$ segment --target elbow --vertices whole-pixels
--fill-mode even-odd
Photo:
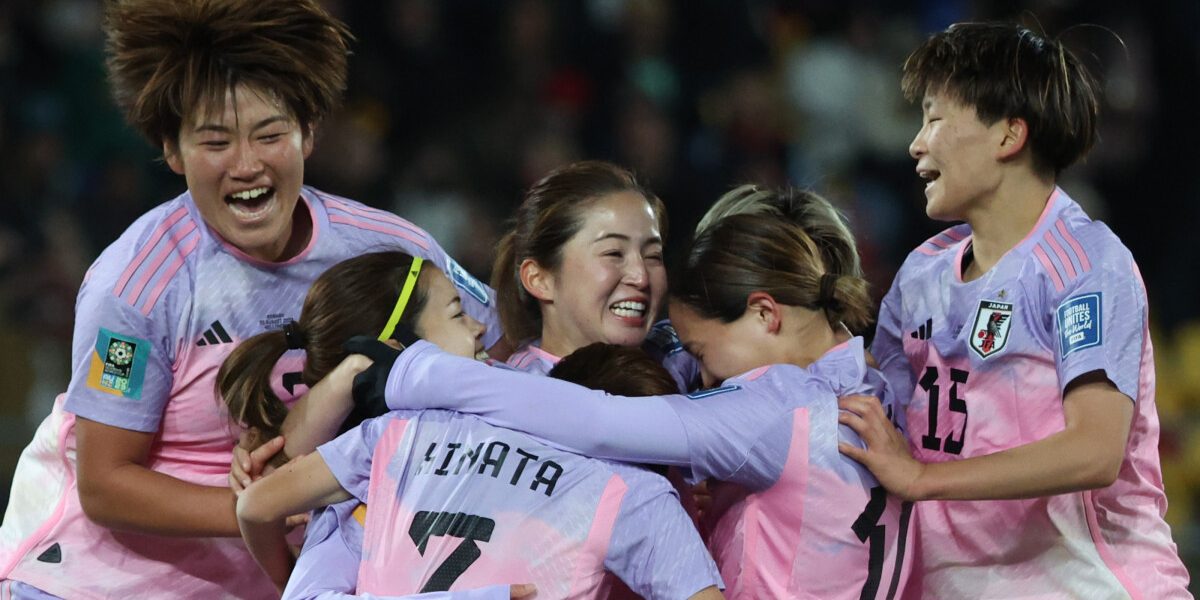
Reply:
[[[236,516],[239,523],[252,524],[262,524],[269,523],[282,518],[284,516],[271,514],[256,491],[257,486],[251,485],[239,495],[236,504]]]
[[[1119,476],[1124,457],[1123,452],[1106,456],[1097,453],[1080,471],[1080,478],[1079,487],[1084,490],[1105,488],[1115,483]]]
[[[103,482],[82,478],[79,482],[77,489],[82,510],[89,520],[100,526],[111,529],[118,529],[121,523],[117,518],[119,511],[114,509],[113,496]]]

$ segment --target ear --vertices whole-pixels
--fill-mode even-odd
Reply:
[[[1029,129],[1026,120],[1016,117],[1000,120],[997,124],[1001,128],[1002,138],[997,153],[997,159],[1004,160],[1013,158],[1023,150],[1028,141]]]
[[[751,292],[747,299],[747,314],[751,315],[755,323],[761,325],[768,334],[777,334],[780,330],[782,323],[782,314],[781,307],[770,294],[761,291]]]
[[[544,268],[536,261],[532,259],[524,259],[519,268],[519,277],[522,285],[529,294],[540,301],[553,302],[554,298],[554,276],[549,270]]]
[[[305,161],[309,157],[314,148],[315,130],[315,126],[303,127],[302,140],[302,154]]]
[[[164,140],[162,144],[163,148],[163,153],[164,159],[172,171],[178,175],[185,175],[183,162],[179,153],[178,144],[170,140]]]

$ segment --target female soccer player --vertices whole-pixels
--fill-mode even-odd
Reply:
[[[249,548],[279,586],[288,578],[290,556],[282,533],[284,515],[350,499],[368,503],[361,543],[361,562],[354,587],[359,594],[394,595],[464,589],[487,584],[532,582],[542,597],[603,597],[605,572],[610,570],[643,596],[669,598],[719,598],[716,569],[667,481],[644,470],[572,455],[517,432],[503,430],[454,412],[395,412],[369,422],[251,485],[239,496],[238,513]],[[366,255],[337,265],[316,281],[296,326],[250,339],[222,369],[233,378],[232,390],[244,382],[260,381],[284,343],[302,347],[315,360],[314,375],[346,356],[342,341],[366,328],[382,331],[378,338],[411,341],[419,335],[458,357],[475,357],[483,328],[463,314],[455,287],[438,271],[400,253]],[[326,563],[320,566],[343,581],[346,569]],[[320,578],[322,573],[313,568],[305,577]]]
[[[842,274],[845,265],[825,267],[816,244],[795,224],[770,216],[735,213],[720,220],[698,235],[677,280],[670,310],[672,321],[690,352],[701,360],[704,379],[724,385],[692,395],[632,399],[608,396],[552,380],[471,364],[420,341],[402,352],[390,368],[382,362],[365,376],[387,372],[386,401],[392,408],[443,407],[475,414],[495,424],[519,429],[595,457],[689,467],[696,478],[710,477],[743,485],[747,492],[722,516],[710,544],[732,598],[890,598],[901,592],[907,569],[906,546],[911,507],[888,495],[865,469],[838,453],[838,441],[858,442],[855,435],[837,425],[837,396],[865,392],[889,396],[879,374],[866,368],[861,338],[837,343],[836,324],[863,327],[869,317],[870,302],[863,279]],[[441,384],[453,375],[455,386]]]
[[[425,232],[394,216],[303,186],[304,161],[313,148],[315,126],[336,106],[345,83],[348,30],[312,0],[128,0],[109,3],[106,14],[109,79],[129,122],[163,151],[166,164],[185,179],[188,191],[145,214],[102,254],[87,274],[77,301],[72,382],[21,457],[0,539],[0,588],[20,596],[37,590],[60,597],[268,597],[274,593],[238,538],[234,497],[225,483],[234,437],[214,391],[216,369],[240,339],[281,327],[298,315],[303,294],[317,275],[341,259],[386,245],[428,258],[453,276],[465,293],[467,310],[489,326],[488,345],[500,339],[489,290],[466,275]],[[302,381],[290,355],[274,374],[281,395]]]
[[[1157,451],[1159,430],[1154,401],[1154,371],[1144,286],[1131,254],[1104,224],[1092,220],[1054,183],[1061,172],[1085,154],[1094,141],[1098,107],[1095,83],[1077,59],[1058,42],[1012,24],[958,24],[929,38],[905,62],[903,85],[907,97],[921,101],[925,121],[909,148],[925,185],[926,213],[935,220],[963,220],[919,246],[906,260],[883,303],[872,351],[907,407],[907,441],[888,426],[877,405],[862,399],[847,399],[845,421],[864,437],[868,450],[846,447],[846,453],[867,465],[891,492],[917,502],[920,552],[911,588],[928,597],[1182,598],[1189,580],[1163,518],[1166,506]]]

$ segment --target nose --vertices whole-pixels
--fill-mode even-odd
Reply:
[[[468,321],[468,326],[471,332],[472,331],[475,338],[478,339],[482,337],[486,330],[486,327],[481,323],[468,315],[466,317]]]
[[[648,285],[648,274],[644,259],[640,255],[634,254],[630,258],[626,263],[624,268],[623,281],[639,289],[644,288]]]
[[[922,127],[914,137],[909,146],[908,150],[911,157],[919,160],[927,151],[924,137],[925,127]]]
[[[235,151],[235,158],[234,163],[230,171],[230,176],[235,179],[242,180],[251,180],[256,178],[262,171],[263,165],[258,153],[253,144],[244,142],[237,144]]]

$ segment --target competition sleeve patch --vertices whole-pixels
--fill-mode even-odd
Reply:
[[[1101,345],[1103,340],[1101,310],[1102,293],[1097,292],[1073,297],[1063,302],[1057,309],[1057,324],[1060,341],[1061,357],[1065,358],[1073,352],[1090,347]]]
[[[150,342],[136,337],[116,333],[100,327],[92,357],[87,380],[88,387],[103,392],[127,398],[140,400],[150,348]]]
[[[486,287],[452,258],[447,257],[450,278],[455,285],[468,293],[486,307],[489,303],[489,295]]]

